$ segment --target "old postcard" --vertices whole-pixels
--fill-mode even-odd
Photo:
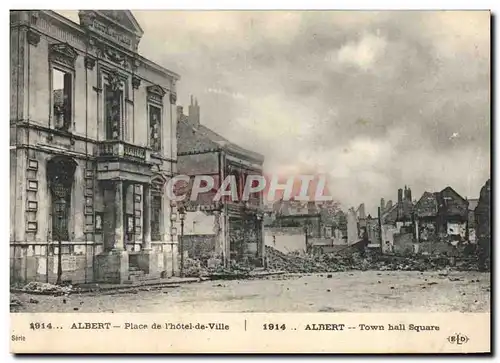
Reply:
[[[491,296],[490,157],[490,11],[334,11],[14,10],[10,12],[10,345],[15,353],[489,353]]]

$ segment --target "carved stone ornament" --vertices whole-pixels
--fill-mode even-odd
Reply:
[[[140,60],[136,58],[134,58],[131,63],[132,64],[132,68],[135,70],[137,70],[141,64]]]
[[[90,70],[92,70],[94,67],[96,63],[96,59],[92,57],[88,56],[86,56],[85,59],[84,64],[85,62],[85,67]]]
[[[177,98],[177,96],[175,92],[171,92],[170,95],[170,102],[172,105],[176,104]]]
[[[139,77],[135,76],[132,79],[132,85],[134,89],[139,89],[141,83],[141,79]]]
[[[94,51],[98,58],[101,58],[114,64],[126,69],[130,69],[134,67],[135,63],[133,57],[132,57],[116,48],[112,47],[96,38],[92,37],[89,40],[89,45],[92,51]]]
[[[121,87],[121,81],[118,72],[115,70],[114,70],[110,72],[108,77],[108,81],[112,91],[116,91],[120,89]]]
[[[36,47],[39,43],[41,38],[39,33],[29,30],[28,29],[27,36],[27,40],[29,44],[34,46]]]
[[[126,57],[123,53],[111,48],[112,47],[106,46],[104,48],[104,57],[112,62],[122,66],[126,68],[128,63]]]
[[[66,43],[58,43],[50,46],[49,52],[49,56],[52,61],[56,61],[71,67],[74,67],[75,61],[78,55],[75,49]]]
[[[37,11],[32,11],[30,12],[31,18],[31,24],[36,25],[39,18],[39,12]]]
[[[92,25],[96,17],[96,15],[94,12],[88,11],[80,11],[78,15],[81,23],[84,26],[88,26]]]

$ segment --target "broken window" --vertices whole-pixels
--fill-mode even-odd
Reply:
[[[150,105],[149,108],[149,119],[150,141],[150,145],[153,150],[157,151],[161,151],[161,108]]]
[[[106,137],[107,140],[120,140],[122,135],[121,129],[121,125],[123,117],[123,92],[122,83],[116,74],[111,74],[105,87],[105,95]]]
[[[54,125],[56,129],[66,131],[70,130],[72,115],[72,74],[69,72],[65,72],[55,68],[52,68],[52,97],[53,109]]]

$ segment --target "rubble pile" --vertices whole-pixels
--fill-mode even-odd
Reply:
[[[423,271],[440,270],[446,268],[450,268],[458,270],[473,270],[477,269],[477,262],[473,259],[466,259],[458,260],[455,266],[450,266],[450,261],[448,257],[444,256],[430,256],[414,255],[402,256],[392,255],[370,254],[364,256],[356,252],[347,255],[331,254],[324,254],[313,256],[301,256],[289,254],[285,254],[269,246],[266,246],[266,255],[268,258],[268,269],[285,271],[289,273],[303,273],[336,272],[355,270],[404,271]]]
[[[209,269],[206,276],[213,280],[221,279],[226,280],[245,278],[248,278],[253,268],[248,266],[233,263],[230,267],[217,266],[217,268]]]
[[[189,258],[187,258],[184,262],[184,276],[187,277],[201,277],[207,275],[208,272],[206,268],[202,266],[201,261]]]
[[[305,273],[324,272],[329,267],[309,256],[301,256],[293,254],[285,254],[269,246],[266,246],[267,267],[271,270],[285,271],[291,273]]]
[[[23,304],[21,300],[16,297],[11,297],[10,302],[10,306],[11,312],[15,312],[20,308],[24,305]]]
[[[45,283],[33,281],[23,286],[21,290],[25,292],[35,293],[60,295],[67,294],[71,293],[73,289],[71,285],[65,286],[54,285],[49,283]]]
[[[206,277],[213,280],[220,279],[229,279],[244,278],[248,277],[253,269],[251,266],[241,265],[243,264],[232,263],[231,266],[225,267],[221,265],[204,266],[200,260],[193,259],[187,258],[184,262],[184,277]]]

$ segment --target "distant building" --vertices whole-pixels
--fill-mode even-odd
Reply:
[[[468,238],[471,243],[476,243],[476,227],[475,214],[475,210],[478,204],[479,200],[478,198],[474,199],[466,199],[469,203],[468,208]]]
[[[394,206],[390,200],[386,205],[381,199],[381,211],[380,222],[381,228],[380,233],[383,252],[392,252],[413,250],[412,240],[413,228],[413,211],[414,207],[412,199],[411,189],[405,186],[404,190],[399,188],[398,193],[398,201]]]
[[[447,187],[441,191],[433,193],[425,192],[416,204],[415,209],[415,234],[417,242],[434,241],[446,238],[453,240],[467,240],[468,234],[467,227],[469,216],[469,202],[450,187]]]
[[[491,246],[491,183],[489,179],[481,189],[480,196],[477,207],[475,209],[476,235],[479,251],[479,256],[481,264],[481,268],[486,268],[487,260],[490,256]]]

